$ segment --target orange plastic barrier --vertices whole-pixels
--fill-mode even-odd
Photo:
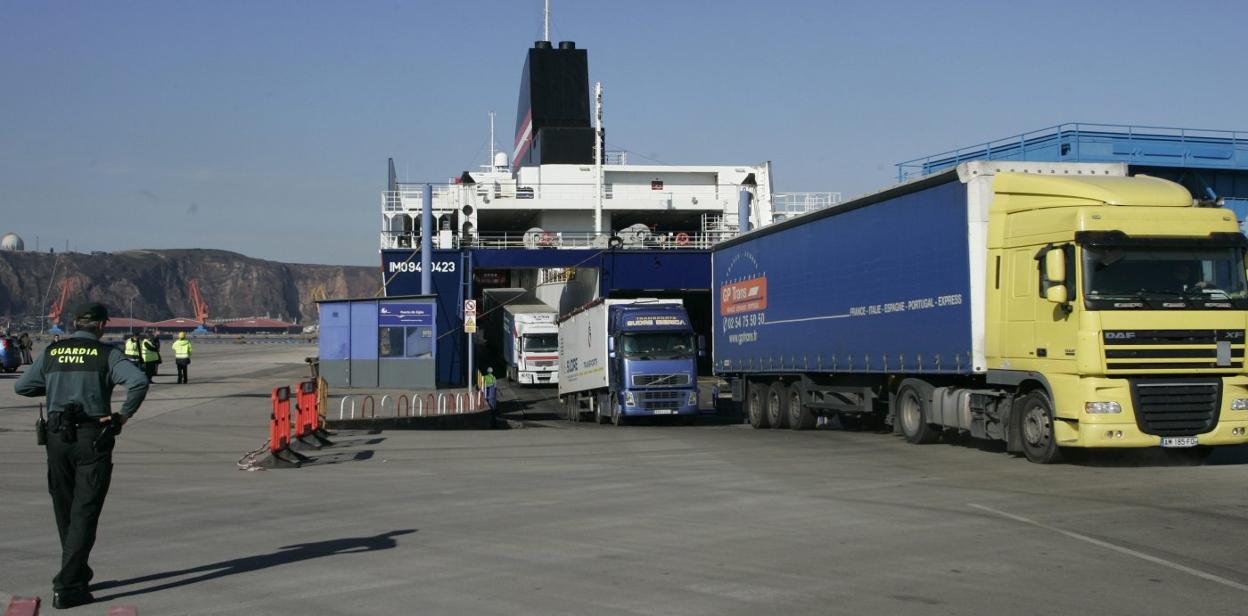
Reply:
[[[273,389],[271,395],[272,409],[270,420],[269,448],[271,453],[276,454],[289,449],[290,443],[291,420],[290,415],[290,387],[278,387]]]

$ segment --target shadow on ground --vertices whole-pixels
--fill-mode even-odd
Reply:
[[[168,580],[173,580],[148,587],[124,591],[97,597],[97,601],[101,602],[177,588],[228,576],[247,573],[302,561],[339,555],[361,553],[391,549],[399,546],[394,537],[415,533],[417,529],[402,529],[365,537],[354,537],[284,546],[271,553],[254,555],[183,569],[157,573],[128,579],[104,581],[91,586],[93,592]]]

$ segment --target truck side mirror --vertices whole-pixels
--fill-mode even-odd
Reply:
[[[1068,302],[1067,288],[1062,284],[1057,284],[1046,289],[1045,294],[1046,300],[1053,303],[1064,304]]]
[[[607,338],[607,342],[608,358],[616,358],[614,339],[615,338],[609,337]]]
[[[1044,262],[1046,277],[1049,282],[1059,286],[1064,285],[1066,278],[1066,258],[1065,251],[1060,248],[1055,248],[1047,251],[1044,256]],[[1046,290],[1046,297],[1051,298],[1052,296]]]

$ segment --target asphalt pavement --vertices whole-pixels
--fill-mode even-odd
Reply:
[[[656,423],[619,427],[567,423],[554,414],[551,389],[503,389],[511,430],[343,432],[304,469],[241,472],[235,461],[265,440],[269,389],[306,376],[307,345],[204,345],[191,367],[191,384],[176,386],[170,373],[158,377],[148,402],[119,440],[112,486],[93,558],[99,602],[70,612],[103,614],[109,605],[136,605],[143,614],[1044,614],[1243,614],[1248,596],[1248,567],[1242,552],[1248,532],[1244,493],[1248,456],[1243,450],[1219,452],[1204,466],[1191,466],[1155,451],[1091,457],[1060,466],[1035,466],[990,444],[967,442],[911,446],[895,435],[825,429],[807,432],[759,431],[726,420],[687,426]],[[34,406],[12,392],[13,377],[0,377],[0,598],[48,594],[59,555],[46,487],[43,453],[33,442]]]

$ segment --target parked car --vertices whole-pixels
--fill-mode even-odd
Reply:
[[[21,365],[21,354],[17,339],[13,337],[0,337],[0,371],[7,373],[11,373],[16,372]]]

